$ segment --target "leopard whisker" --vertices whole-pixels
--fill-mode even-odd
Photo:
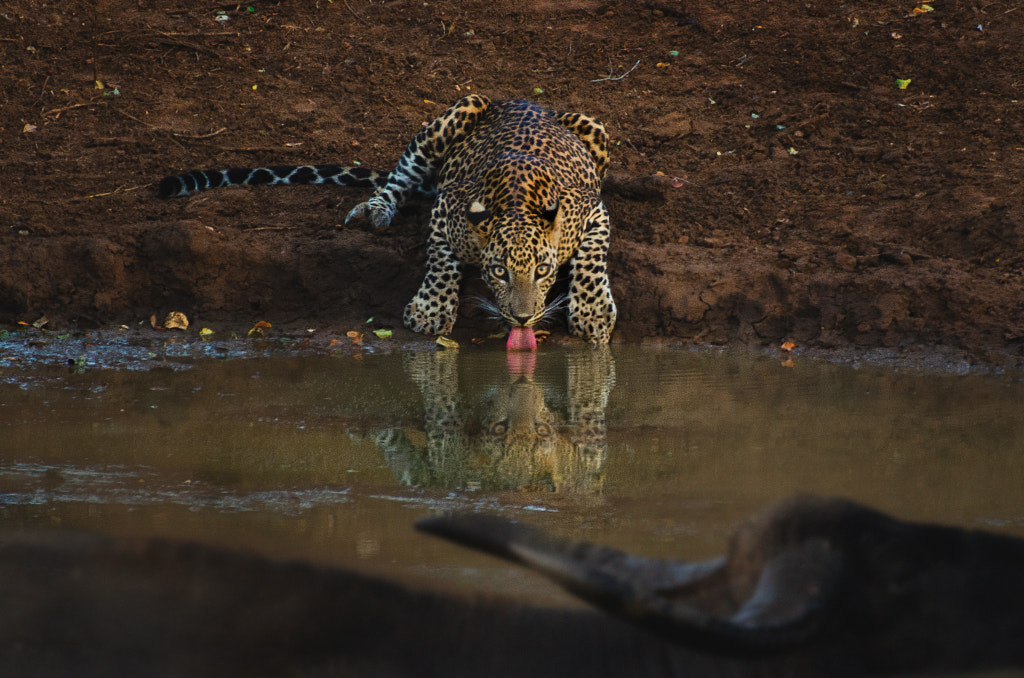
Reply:
[[[563,293],[554,298],[545,308],[545,313],[562,309],[567,306],[570,300],[570,295],[567,293]]]
[[[488,316],[496,320],[501,320],[508,323],[512,322],[507,315],[503,313],[499,307],[490,300],[485,297],[477,295],[473,295],[467,298],[467,302],[481,309]]]
[[[569,305],[569,294],[561,294],[554,299],[548,304],[544,308],[535,324],[540,325],[546,325],[555,320],[558,315]]]
[[[568,305],[570,299],[568,294],[561,294],[548,303],[541,311],[530,318],[527,322],[523,323],[502,311],[496,304],[486,297],[474,295],[467,298],[467,302],[479,308],[488,316],[494,320],[498,320],[509,326],[517,326],[522,325],[527,327],[546,326],[556,318]]]

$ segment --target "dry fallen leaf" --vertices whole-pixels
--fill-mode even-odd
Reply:
[[[795,342],[789,341],[782,343],[780,348],[784,351],[789,352],[793,350],[796,346]]]
[[[350,338],[353,344],[360,345],[363,343],[363,334],[353,330],[346,333],[346,336]]]
[[[459,343],[456,341],[443,336],[439,336],[436,340],[437,344],[444,348],[451,349],[455,349],[459,348]]]
[[[184,313],[178,312],[169,312],[164,321],[164,329],[176,329],[187,330],[189,323],[187,318]]]
[[[253,328],[248,331],[247,336],[252,337],[264,337],[264,329],[269,329],[273,326],[269,322],[260,320],[253,327]]]

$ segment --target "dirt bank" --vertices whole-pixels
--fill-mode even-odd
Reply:
[[[1024,12],[1011,2],[976,3],[937,0],[928,6],[877,1],[840,5],[816,1],[417,1],[223,4],[160,0],[50,4],[13,0],[0,15],[0,146],[4,178],[0,194],[0,323],[32,322],[45,315],[53,328],[132,324],[177,309],[199,326],[246,330],[254,321],[343,332],[370,316],[404,336],[399,316],[423,272],[426,208],[414,205],[380,233],[365,225],[341,228],[342,215],[366,196],[358,190],[314,187],[223,190],[177,200],[159,201],[153,184],[164,175],[190,168],[333,161],[389,169],[420,125],[469,90],[584,112],[605,120],[615,141],[612,172],[624,178],[666,174],[665,191],[637,195],[616,185],[605,192],[616,230],[610,265],[620,312],[617,341],[659,340],[850,349],[932,346],[965,351],[984,362],[1013,366],[1024,360],[1024,200],[1020,186],[1024,171]],[[461,333],[476,336],[489,328],[476,309],[464,307]]]

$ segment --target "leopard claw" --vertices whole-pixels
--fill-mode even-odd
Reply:
[[[348,214],[345,219],[344,224],[348,225],[350,221],[354,218],[361,218],[365,216],[367,203],[363,202],[354,207]]]

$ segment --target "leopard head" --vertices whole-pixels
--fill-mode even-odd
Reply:
[[[559,263],[562,207],[557,184],[546,168],[514,168],[515,172],[503,172],[497,190],[485,191],[481,198],[470,201],[466,215],[467,221],[481,242],[481,274],[494,297],[494,305],[488,307],[511,326],[532,327],[557,308],[558,303],[547,304],[547,294],[555,280]]]
[[[528,488],[536,490],[556,491],[560,452],[571,454],[571,447],[558,432],[558,417],[547,407],[543,386],[524,377],[513,381],[507,388],[498,390],[482,422],[482,430],[478,440],[486,465],[487,474],[495,485],[504,488]]]

